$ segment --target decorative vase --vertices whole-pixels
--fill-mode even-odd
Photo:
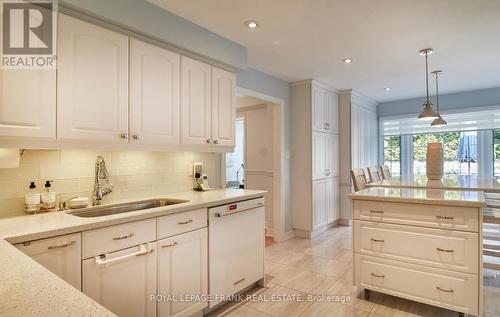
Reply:
[[[439,142],[428,143],[427,148],[426,173],[429,180],[440,180],[443,176],[443,144]]]

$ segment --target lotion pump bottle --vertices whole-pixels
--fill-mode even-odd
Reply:
[[[55,209],[56,205],[56,195],[54,191],[52,189],[50,184],[54,181],[49,181],[47,180],[45,184],[45,190],[41,195],[42,208],[46,210],[51,210]]]
[[[40,204],[40,194],[36,191],[36,187],[35,182],[31,182],[29,187],[29,191],[25,196],[25,209],[26,213],[35,213],[39,210]]]

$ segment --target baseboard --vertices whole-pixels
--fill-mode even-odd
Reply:
[[[274,237],[274,232],[272,228],[267,228],[266,226],[265,231],[265,236],[272,237]]]
[[[294,237],[295,237],[295,231],[293,230],[291,230],[289,231],[285,233],[284,232],[283,239],[280,241],[285,241],[290,239]]]
[[[308,239],[314,238],[316,236],[338,225],[339,225],[339,220],[337,220],[333,222],[316,229],[311,231],[312,230],[295,229],[295,236]]]
[[[338,221],[339,225],[347,226],[351,226],[351,219],[341,218],[343,219],[339,219]]]

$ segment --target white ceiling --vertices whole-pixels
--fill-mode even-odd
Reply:
[[[379,102],[422,96],[424,92],[424,58],[418,55],[419,49],[431,47],[436,51],[430,58],[430,70],[443,69],[440,92],[447,93],[500,86],[500,0],[287,0],[192,0],[188,1],[170,0],[152,0],[156,4],[201,26],[247,47],[249,66],[289,81],[314,78],[340,90],[352,88]],[[254,18],[261,24],[257,30],[248,30],[242,22]],[[352,56],[354,63],[344,64],[341,59]],[[389,93],[383,89],[388,86],[393,88]]]

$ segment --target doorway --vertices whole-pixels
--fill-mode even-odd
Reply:
[[[266,197],[266,245],[270,245],[276,241],[282,241],[284,237],[284,183],[283,179],[284,155],[284,124],[283,101],[278,99],[238,87],[237,102],[236,139],[235,151],[222,156],[221,177],[225,182],[225,188],[241,188],[267,191]]]

